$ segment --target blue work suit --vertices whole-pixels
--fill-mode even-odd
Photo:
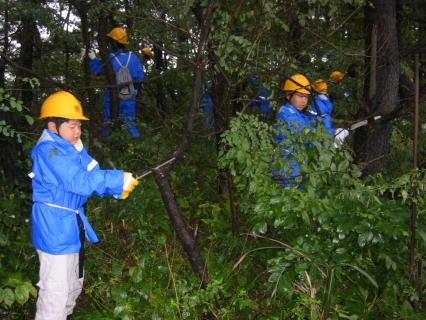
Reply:
[[[203,118],[203,128],[207,129],[212,128],[215,126],[214,118],[213,101],[209,93],[207,91],[201,96],[200,111],[202,112]]]
[[[268,98],[270,96],[270,92],[269,90],[262,86],[259,90],[258,95],[256,100],[250,102],[249,106],[255,109],[259,112],[260,112],[261,116],[263,119],[267,119],[272,109],[269,101]]]
[[[120,68],[120,64],[116,61],[115,57],[120,61],[121,65],[125,66],[131,54],[127,67],[131,75],[133,81],[140,81],[144,79],[144,71],[141,63],[138,57],[130,51],[115,51],[110,53],[109,54],[109,59],[114,73],[118,72]],[[140,133],[136,126],[136,95],[127,100],[119,99],[119,114],[123,123],[127,128],[130,135],[135,139],[140,137]],[[107,88],[104,92],[104,112],[103,114],[104,126],[101,133],[105,138],[108,134],[106,125],[110,122],[111,118],[110,111],[110,92]],[[95,59],[90,60],[90,70],[93,75],[106,75],[106,71],[101,60]],[[141,86],[141,82],[134,83],[135,89],[138,90]]]
[[[324,127],[333,138],[335,134],[335,130],[332,126],[332,119],[331,115],[333,111],[334,106],[328,95],[324,94],[318,94],[313,97],[311,104],[311,109],[317,116],[321,117],[321,120]]]
[[[33,165],[31,174],[33,191],[32,222],[32,243],[35,248],[52,255],[79,253],[81,246],[77,216],[79,215],[83,223],[86,237],[89,242],[95,243],[99,240],[85,215],[83,206],[91,195],[120,197],[122,192],[124,175],[122,170],[101,170],[98,164],[87,152],[84,147],[80,152],[71,144],[57,135],[45,129],[36,145],[32,150],[31,154]]]
[[[275,139],[278,145],[283,142],[285,138],[285,134],[282,130],[282,125],[285,125],[290,135],[298,135],[305,129],[315,131],[319,126],[323,126],[331,136],[334,134],[334,130],[331,126],[331,118],[332,106],[326,103],[319,105],[316,110],[322,110],[322,114],[312,111],[306,112],[302,112],[289,103],[287,103],[279,109],[276,120],[282,122],[276,126],[278,133]],[[288,170],[282,170],[276,171],[272,170],[272,174],[277,177],[275,180],[284,187],[290,187],[294,180],[294,178],[300,174],[299,164],[293,155],[296,151],[297,146],[286,146],[280,155],[288,160]],[[306,140],[304,140],[305,145],[309,146],[310,142]]]

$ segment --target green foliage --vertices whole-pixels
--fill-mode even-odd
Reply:
[[[0,288],[0,306],[7,308],[11,308],[15,302],[21,305],[25,304],[31,296],[34,298],[37,296],[37,292],[35,288],[30,281],[23,281],[21,278],[21,274],[12,275],[8,273],[7,280],[2,284],[3,288]],[[5,277],[5,275],[2,276]]]
[[[22,208],[27,207],[28,199],[28,195],[15,186],[3,186],[0,190],[2,197],[0,204],[0,214],[2,218],[0,221],[0,315],[3,309],[8,310],[18,309],[23,305],[37,296],[37,291],[33,284],[32,272],[28,272],[28,267],[34,263],[34,250],[30,247],[29,230],[29,222],[27,217],[27,213],[22,212]],[[19,251],[19,255],[15,254]]]
[[[0,114],[2,114],[2,120],[0,120],[0,140],[12,139],[18,142],[18,143],[22,143],[24,133],[16,129],[17,125],[13,123],[12,124],[8,123],[8,119],[14,118],[20,120],[24,119],[26,124],[30,126],[34,123],[34,119],[29,115],[29,109],[23,105],[22,101],[16,99],[6,92],[4,88],[0,88]],[[38,84],[38,81],[35,79],[28,79],[28,81],[32,86]]]
[[[424,172],[409,172],[389,181],[378,175],[361,179],[359,170],[352,162],[351,155],[346,149],[334,149],[331,139],[325,139],[323,132],[303,132],[297,137],[286,136],[286,141],[299,147],[294,148],[295,157],[301,165],[301,173],[298,179],[300,187],[282,188],[270,178],[270,159],[274,159],[269,136],[272,130],[252,117],[243,115],[232,120],[230,129],[223,135],[224,150],[220,156],[220,166],[231,168],[242,200],[246,204],[242,208],[251,221],[251,233],[254,237],[272,245],[276,254],[268,259],[269,281],[271,285],[271,297],[278,296],[292,306],[296,295],[301,299],[307,294],[312,298],[304,307],[302,318],[311,316],[335,317],[350,316],[354,318],[371,318],[382,308],[375,300],[387,300],[379,291],[390,281],[402,289],[409,286],[404,279],[407,249],[410,234],[408,230],[409,206],[415,200],[421,213],[424,209],[424,197],[413,197],[413,187],[421,194],[426,181]],[[398,296],[399,307],[417,297],[410,295]],[[298,305],[292,307],[293,317],[301,313]],[[422,222],[419,226],[419,234],[423,233]],[[311,143],[306,148],[306,141],[320,141]],[[253,136],[266,139],[247,139]],[[271,250],[269,245],[263,250]],[[284,160],[280,165],[287,165]],[[383,268],[390,271],[383,273]]]
[[[361,177],[349,148],[335,149],[324,132],[305,132],[298,136],[290,136],[278,147],[274,141],[275,129],[244,110],[255,92],[246,86],[247,78],[253,74],[272,92],[271,103],[275,110],[281,102],[280,83],[294,72],[305,72],[310,79],[327,78],[331,70],[346,70],[352,64],[359,73],[329,88],[335,103],[334,117],[351,121],[361,108],[358,102],[363,93],[364,46],[366,34],[358,31],[364,23],[364,5],[370,5],[369,1],[294,0],[281,3],[266,1],[216,2],[204,59],[207,63],[204,76],[220,87],[216,112],[218,119],[231,117],[229,129],[219,138],[214,133],[202,131],[198,116],[190,146],[169,175],[173,190],[187,226],[201,249],[211,280],[208,288],[202,289],[171,226],[158,189],[151,176],[147,176],[126,201],[92,198],[87,205],[88,216],[102,242],[87,249],[85,288],[72,318],[79,319],[198,319],[208,311],[219,319],[423,319],[422,311],[413,309],[412,302],[420,298],[408,282],[409,207],[415,203],[418,211],[417,238],[422,249],[426,244],[424,193],[425,171],[411,171],[411,120],[396,121],[391,143],[391,175]],[[39,3],[24,1],[6,1],[7,20],[0,18],[6,32],[3,55],[20,62],[22,17],[32,18],[40,34],[35,35],[32,70],[44,80],[41,88],[36,79],[21,79],[17,71],[8,65],[5,79],[7,91],[0,89],[0,143],[14,148],[3,150],[3,155],[12,156],[13,165],[7,164],[0,169],[0,319],[31,319],[34,315],[37,272],[36,254],[30,244],[30,183],[25,174],[30,171],[29,146],[35,143],[38,133],[33,124],[41,99],[54,90],[46,79],[61,81],[80,97],[92,121],[84,131],[85,145],[92,143],[94,156],[105,170],[114,167],[137,173],[170,156],[185,131],[193,78],[192,64],[199,38],[200,14],[207,1],[151,2],[108,1],[97,2],[88,8],[90,46],[96,47],[95,39],[99,17],[109,17],[129,28],[129,49],[139,52],[145,46],[164,48],[162,66],[152,61],[144,65],[147,78],[138,100],[142,140],[136,142],[130,139],[123,128],[116,128],[108,140],[97,140],[98,125],[101,121],[103,79],[94,79],[89,88],[83,88],[84,69],[78,54],[83,45],[80,23],[67,23],[64,13],[79,14],[72,2],[58,1]],[[412,87],[412,53],[421,38],[419,3],[401,5],[401,72],[408,78],[403,88]],[[302,165],[297,187],[284,189],[273,180],[272,170],[291,170],[289,160],[280,156],[288,146],[297,146],[294,156]],[[240,234],[232,236],[230,202],[223,176],[228,172],[234,177]],[[34,97],[32,105],[24,106],[18,96],[22,93],[14,88],[15,78],[19,81],[29,81]],[[425,154],[425,144],[421,140],[420,153]],[[83,99],[91,96],[92,106]],[[305,140],[317,141],[306,147]]]

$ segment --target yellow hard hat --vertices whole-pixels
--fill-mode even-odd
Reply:
[[[146,47],[142,49],[142,52],[151,59],[154,57],[154,53],[151,48]]]
[[[90,120],[83,115],[82,105],[78,99],[72,94],[68,92],[64,91],[59,91],[54,93],[45,99],[42,105],[40,114],[39,119],[43,119],[51,117],[55,117],[68,119],[79,120]]]
[[[107,36],[120,43],[126,45],[128,44],[128,37],[127,33],[123,28],[119,27],[114,27],[107,35]]]
[[[290,78],[286,80],[282,89],[283,91],[294,92],[310,95],[310,83],[306,76],[305,76],[301,74],[295,74],[290,77]]]
[[[336,83],[340,81],[344,78],[345,74],[344,72],[338,71],[333,71],[330,75],[330,80],[334,83]]]
[[[328,92],[328,86],[325,80],[321,79],[319,79],[315,81],[311,84],[312,89],[319,93],[323,94],[327,94]]]

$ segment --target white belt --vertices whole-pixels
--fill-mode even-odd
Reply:
[[[77,214],[79,214],[79,210],[75,210],[70,208],[64,207],[54,204],[44,202],[40,202],[42,203],[49,206],[65,210],[73,212]]]

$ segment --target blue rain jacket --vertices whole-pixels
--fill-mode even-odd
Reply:
[[[200,111],[202,112],[203,118],[203,127],[207,129],[207,128],[211,128],[214,127],[214,118],[213,101],[211,97],[207,91],[201,96]]]
[[[334,130],[331,126],[331,120],[332,105],[326,104],[328,103],[321,104],[320,110],[325,113],[320,115],[316,112],[311,111],[309,112],[302,112],[289,103],[287,103],[281,107],[277,115],[277,120],[282,122],[276,126],[278,133],[275,139],[276,143],[281,143],[285,138],[284,132],[281,130],[283,123],[291,134],[294,135],[300,134],[304,129],[315,131],[320,124],[324,127],[330,135],[334,134]],[[275,179],[284,187],[290,187],[294,178],[299,175],[299,163],[291,156],[294,149],[284,149],[282,156],[289,160],[289,170],[272,171],[272,175],[278,175],[283,176]],[[305,145],[309,145],[309,141],[305,141]]]
[[[137,80],[139,81],[144,79],[144,71],[141,63],[138,57],[130,51],[123,52],[119,51],[116,51],[109,53],[109,60],[115,73],[119,72],[120,66],[114,57],[115,56],[123,66],[127,63],[128,56],[132,55],[127,66],[131,75],[133,80]],[[134,138],[138,138],[140,135],[135,123],[136,117],[136,96],[130,99],[119,101],[119,114],[130,135]],[[90,67],[92,75],[106,75],[106,71],[101,60],[97,59],[90,60]],[[104,123],[110,122],[110,94],[108,89],[104,91],[104,111],[103,115],[104,119]],[[139,90],[141,86],[141,82],[134,83],[135,89]]]
[[[335,130],[332,126],[332,119],[331,115],[333,111],[333,104],[331,100],[329,99],[328,95],[322,94],[321,94],[314,96],[314,97],[311,103],[311,109],[312,109],[314,113],[321,117],[322,123],[325,128],[330,135],[333,136],[335,135]]]
[[[36,145],[32,150],[31,155],[33,162],[32,173],[31,173],[33,193],[32,220],[32,243],[35,248],[44,252],[54,255],[76,253],[80,250],[79,228],[77,221],[77,210],[83,222],[87,240],[93,243],[100,241],[85,216],[83,206],[92,194],[120,197],[122,191],[124,175],[122,170],[101,170],[98,164],[87,152],[84,147],[79,153],[74,146],[59,136],[45,129]]]
[[[270,94],[269,90],[264,87],[261,87],[260,89],[256,100],[250,102],[249,106],[254,108],[258,110],[261,114],[263,118],[267,118],[272,109],[269,101],[268,98]]]

